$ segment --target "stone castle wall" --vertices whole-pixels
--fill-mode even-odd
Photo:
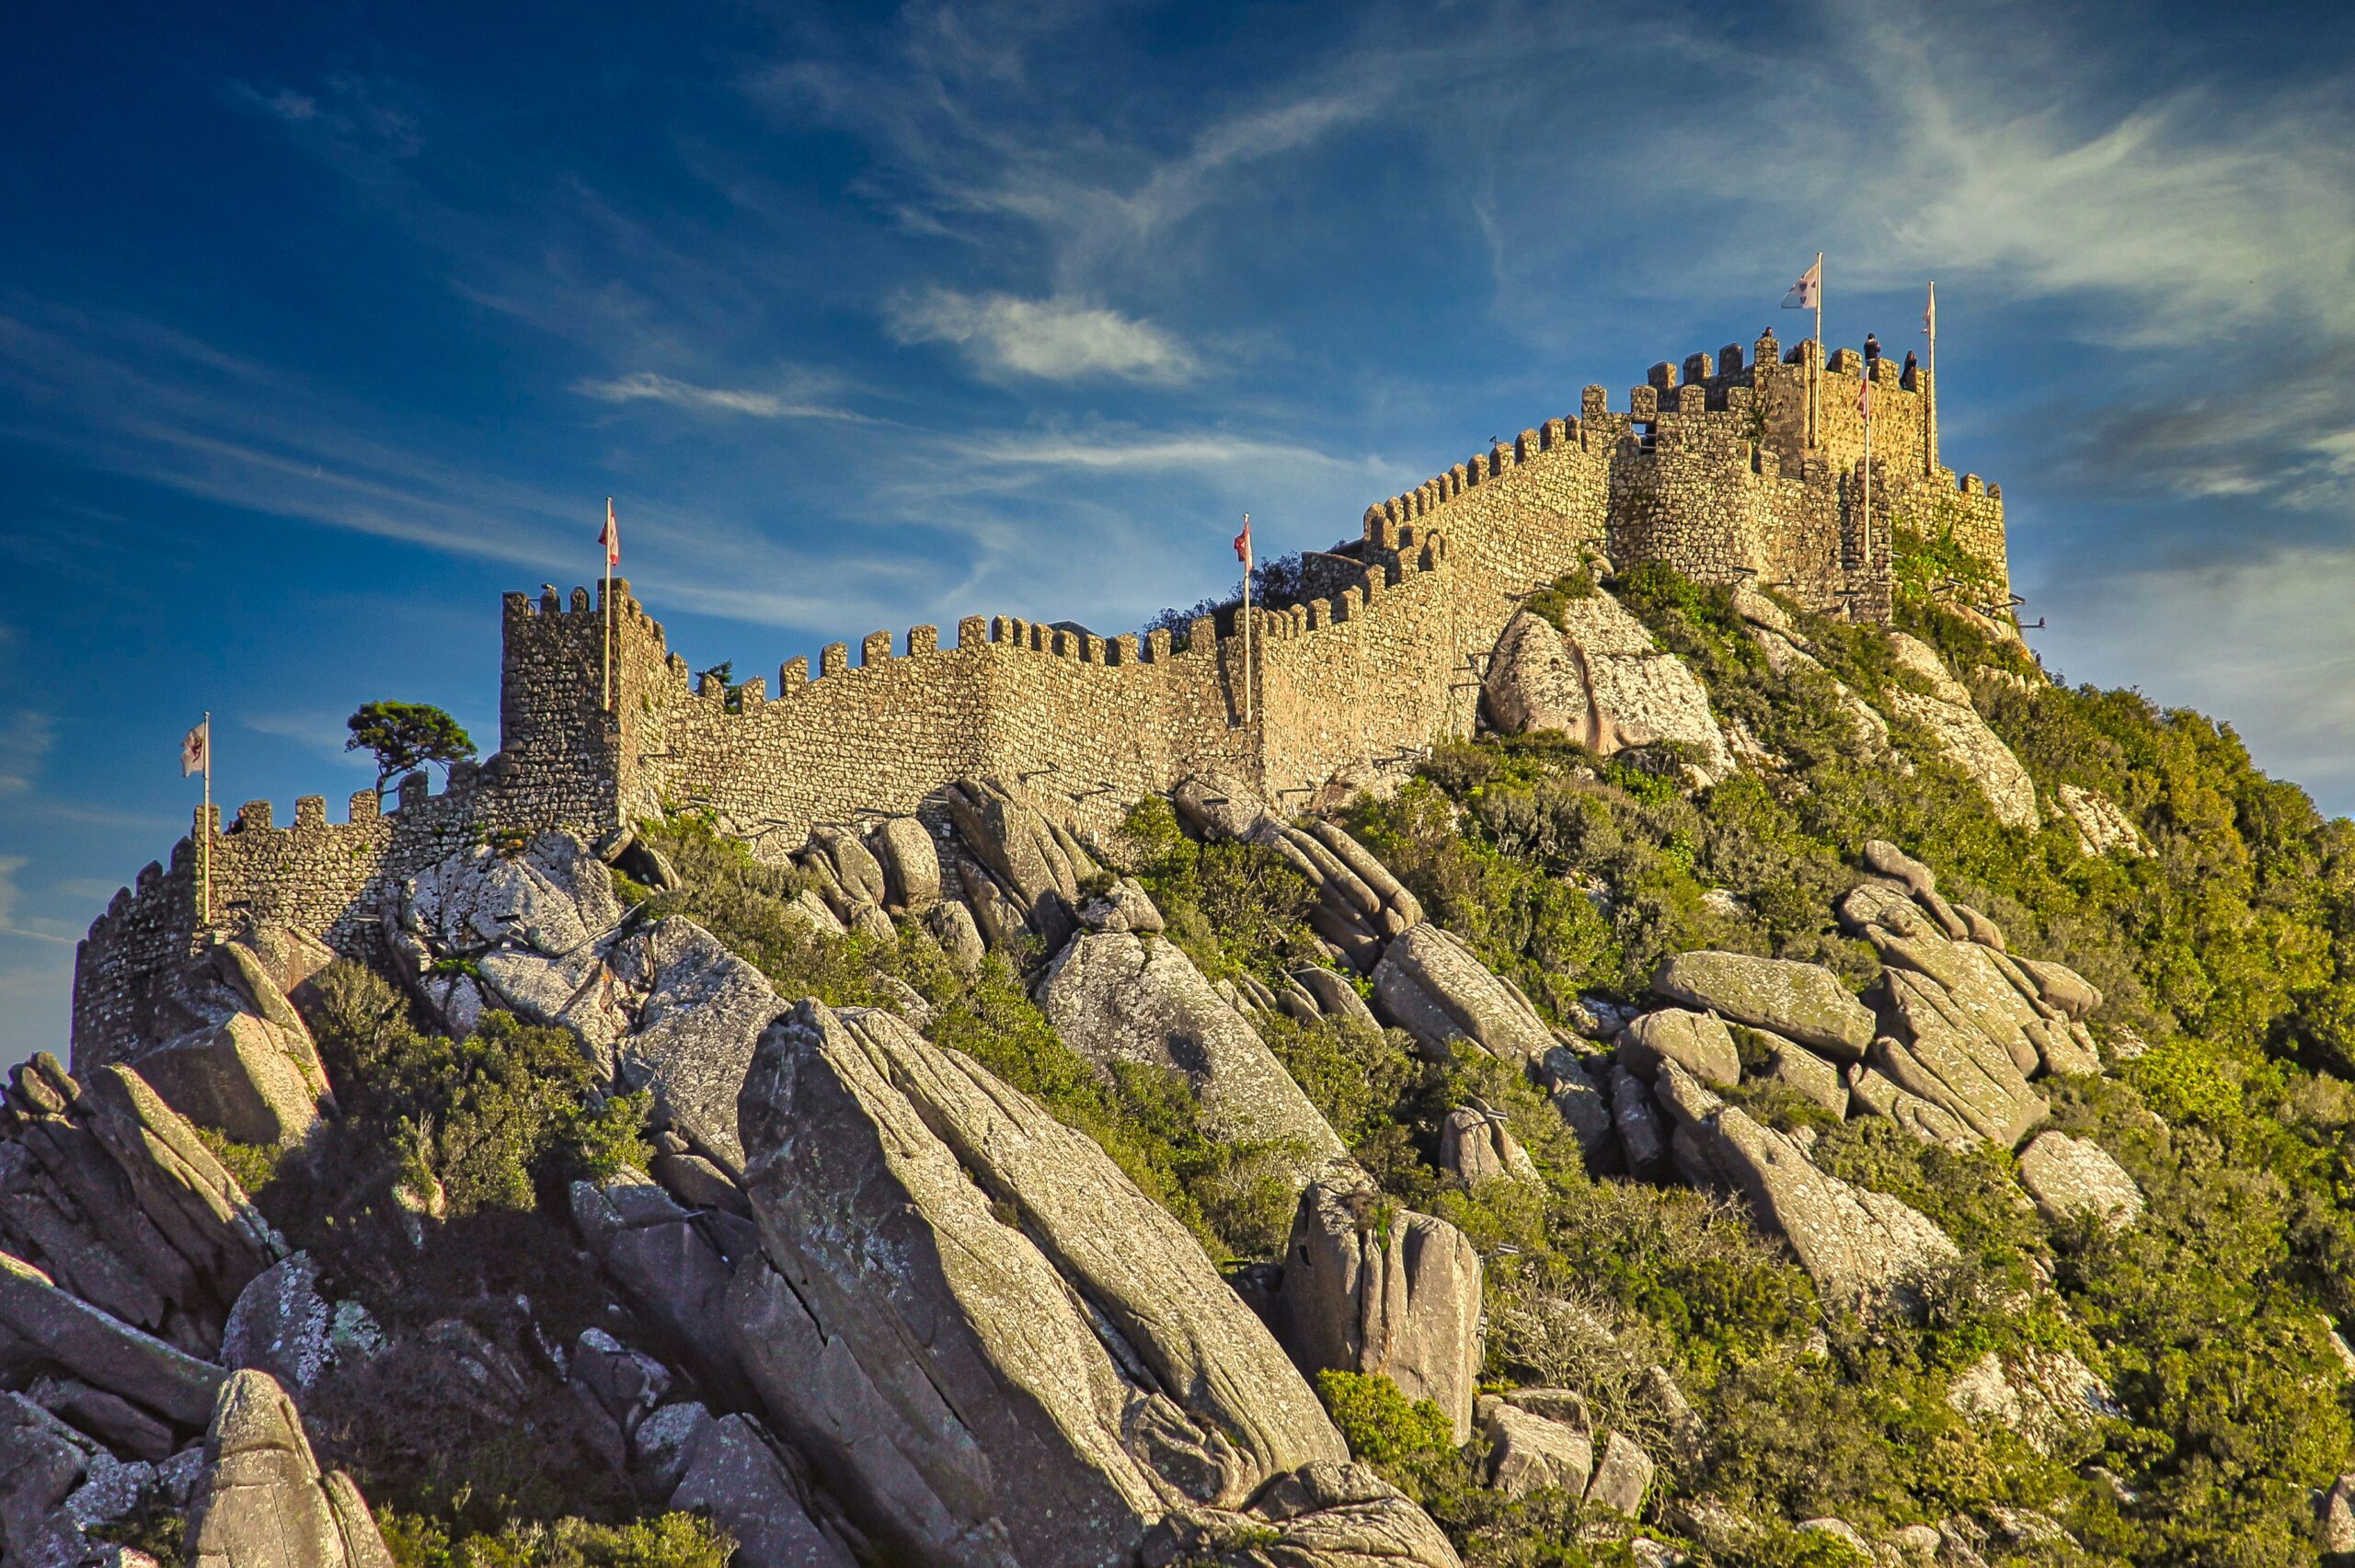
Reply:
[[[1237,776],[1292,811],[1411,765],[1433,740],[1472,732],[1485,658],[1526,596],[1600,554],[1620,568],[1657,559],[1701,581],[1769,585],[1816,609],[1886,618],[1893,526],[1945,527],[2005,582],[2001,492],[1939,466],[1929,378],[1876,365],[1872,527],[1861,516],[1861,360],[1844,349],[1819,366],[1811,342],[1784,354],[1772,337],[1653,371],[1615,412],[1602,387],[1587,387],[1578,415],[1552,419],[1366,511],[1361,538],[1308,558],[1304,603],[1197,620],[1185,635],[1104,636],[1005,617],[964,619],[948,647],[931,625],[826,647],[814,675],[801,658],[732,688],[692,672],[622,579],[614,582],[611,703],[603,678],[608,616],[588,589],[504,598],[500,752],[479,768],[459,767],[441,796],[413,780],[389,812],[362,791],[344,823],[328,824],[320,797],[304,797],[282,829],[266,802],[247,804],[224,831],[210,820],[117,898],[81,947],[75,982],[75,1061],[117,1048],[150,978],[219,933],[275,922],[311,932],[354,956],[373,951],[385,892],[456,848],[557,826],[592,837],[665,809],[699,809],[772,861],[800,848],[812,826],[922,812],[955,779],[992,773],[1067,799],[1083,828],[1109,827],[1132,802],[1208,769]],[[212,835],[213,918],[199,918],[198,843]]]

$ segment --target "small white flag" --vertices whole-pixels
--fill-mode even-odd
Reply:
[[[1936,302],[1935,282],[1928,284],[1927,302],[1924,320],[1925,336],[1934,341],[1936,337]]]
[[[1793,285],[1781,304],[1784,309],[1813,309],[1820,303],[1822,259],[1820,255],[1817,259]]]
[[[618,565],[621,559],[618,529],[613,500],[609,497],[606,519],[600,536],[600,541],[605,551],[607,567]]]
[[[209,769],[209,716],[184,736],[180,757],[183,777],[193,776]]]

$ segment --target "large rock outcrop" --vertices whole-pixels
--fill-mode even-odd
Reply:
[[[634,984],[646,987],[633,1030],[615,1043],[624,1077],[650,1083],[668,1116],[698,1146],[713,1151],[733,1167],[743,1161],[737,1137],[736,1098],[762,1033],[785,1007],[764,975],[697,924],[673,915],[635,934],[614,955],[615,967]]]
[[[1557,1043],[1554,1034],[1518,990],[1488,969],[1458,938],[1436,925],[1422,922],[1389,942],[1373,971],[1376,1005],[1389,1021],[1407,1030],[1428,1051],[1443,1059],[1452,1040],[1463,1038],[1490,1055],[1521,1065],[1539,1059]]]
[[[449,1033],[468,1034],[487,1009],[504,1008],[532,1020],[569,1028],[592,1048],[603,1053],[629,1025],[628,1012],[604,965],[606,945],[623,914],[606,867],[580,840],[555,830],[534,836],[516,853],[484,845],[453,854],[408,878],[388,896],[381,916],[385,941],[404,978]]]
[[[740,1163],[734,1099],[760,1034],[784,1007],[761,972],[693,921],[675,915],[650,921],[625,920],[606,865],[575,837],[548,831],[510,854],[482,847],[453,854],[400,885],[383,911],[385,938],[411,986],[449,1031],[464,1034],[490,1008],[505,1009],[532,1023],[568,1029],[627,1084],[652,1088],[667,1120],[729,1169]],[[879,887],[886,873],[854,840],[834,847],[864,857]],[[833,918],[821,905],[810,921]],[[918,853],[903,846],[899,865]]]
[[[1098,867],[1066,823],[1017,784],[988,777],[961,780],[943,790],[940,798],[966,853],[958,878],[984,935],[996,944],[1008,944],[1026,931],[1037,934],[1049,952],[1059,948],[1073,933],[1080,884],[1097,875]]]
[[[249,1281],[283,1254],[283,1243],[189,1126],[131,1070],[115,1064],[98,1068],[78,1082],[47,1052],[11,1070],[0,1123],[0,1249],[11,1253],[63,1291],[132,1329],[200,1357],[214,1356],[231,1307]]]
[[[2001,929],[1973,909],[1941,898],[1930,869],[1890,844],[1877,841],[1865,845],[1864,861],[1874,878],[1848,891],[1837,905],[1842,925],[1873,944],[1887,969],[1880,990],[1880,1020],[1887,1031],[1869,1049],[1870,1079],[1858,1082],[1860,1104],[1941,1141],[1986,1139],[2013,1147],[2045,1117],[2048,1106],[2030,1082],[2040,1073],[2073,1075],[2099,1071],[2099,1059],[2081,1015],[2098,1005],[2100,994],[2064,966],[2013,956]]]
[[[126,1028],[105,1035],[93,1032],[77,1045],[75,1066],[86,1074],[111,1062],[133,1066],[153,1090],[186,1118],[240,1142],[286,1146],[300,1142],[333,1098],[307,1027],[285,993],[316,969],[320,944],[296,933],[272,927],[244,940],[217,943],[196,956],[155,976],[142,992]]]
[[[1039,1003],[1064,1043],[1097,1063],[1126,1061],[1173,1069],[1185,1074],[1200,1100],[1206,1129],[1222,1140],[1273,1143],[1298,1187],[1325,1163],[1348,1158],[1345,1147],[1250,1024],[1218,995],[1183,951],[1162,937],[1128,931],[1101,931],[1075,936],[1051,964],[1039,986]]]
[[[1469,1436],[1480,1356],[1481,1261],[1467,1238],[1446,1221],[1404,1209],[1354,1173],[1334,1172],[1317,1179],[1303,1195],[1286,1249],[1276,1315],[1285,1346],[1304,1372],[1329,1369],[1388,1375],[1410,1399],[1430,1399],[1450,1416],[1459,1443]]]
[[[1999,820],[2014,829],[2034,829],[2038,820],[2036,790],[2024,766],[1973,708],[1968,690],[1956,681],[1934,650],[1906,633],[1892,631],[1888,634],[1901,666],[1928,685],[1927,692],[1892,685],[1888,698],[1898,715],[1922,725],[1946,756],[1968,775],[1985,797]]]
[[[741,1128],[764,1261],[740,1270],[729,1306],[731,1333],[765,1410],[878,1539],[914,1560],[1030,1565],[1125,1562],[1157,1520],[1182,1507],[1240,1509],[1278,1476],[1347,1455],[1306,1383],[1180,1226],[1124,1178],[1102,1150],[961,1055],[935,1048],[895,1016],[802,1003],[764,1035],[742,1091]]]
[[[1959,1256],[1955,1244],[1936,1224],[1895,1197],[1854,1185],[1822,1173],[1794,1140],[1724,1104],[1687,1080],[1686,1091],[1668,1102],[1680,1119],[1671,1141],[1678,1169],[1692,1185],[1733,1192],[1747,1200],[1758,1228],[1786,1242],[1824,1298],[1844,1303],[1869,1303],[1905,1288],[1927,1268]]]
[[[236,1372],[223,1384],[206,1438],[202,1473],[190,1511],[185,1556],[191,1568],[393,1568],[391,1556],[358,1488],[343,1471],[321,1473],[293,1402],[274,1379],[257,1370]]]
[[[1798,1042],[1837,1060],[1851,1061],[1861,1059],[1875,1032],[1874,1017],[1830,970],[1819,965],[1716,951],[1696,951],[1674,955],[1664,961],[1651,981],[1654,992],[1689,1008],[1716,1013]]]
[[[2090,1215],[2104,1226],[2122,1228],[2133,1224],[2142,1215],[2145,1200],[2138,1185],[2115,1159],[2097,1144],[2052,1129],[2040,1134],[2021,1151],[2018,1162],[2019,1180],[2046,1218],[2057,1224]]]
[[[1661,741],[1679,741],[1696,750],[1699,766],[1713,779],[1731,773],[1734,762],[1699,682],[1675,656],[1658,646],[1642,624],[1600,589],[1560,603],[1560,626],[1526,610],[1516,614],[1500,635],[1482,684],[1483,707],[1492,726],[1507,734],[1555,729],[1603,755]]]

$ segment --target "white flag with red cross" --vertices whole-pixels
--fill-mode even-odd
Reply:
[[[1783,308],[1800,309],[1813,309],[1820,303],[1822,261],[1820,256],[1792,286],[1782,304]]]

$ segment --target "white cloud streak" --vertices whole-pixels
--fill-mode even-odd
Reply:
[[[883,422],[849,409],[797,400],[767,392],[733,388],[703,386],[650,372],[641,372],[619,377],[579,382],[572,389],[580,395],[603,402],[616,404],[650,401],[700,412],[718,412],[767,419],[805,419],[862,424]]]
[[[1175,383],[1191,378],[1199,368],[1194,356],[1168,332],[1106,307],[1061,299],[1029,300],[1005,294],[975,295],[937,288],[924,294],[896,299],[887,311],[894,336],[904,343],[943,341],[959,348],[984,372],[1060,381],[1108,377],[1151,383]]]
[[[19,710],[0,719],[0,799],[26,796],[32,791],[37,775],[54,744],[54,723],[50,715],[33,710]]]

